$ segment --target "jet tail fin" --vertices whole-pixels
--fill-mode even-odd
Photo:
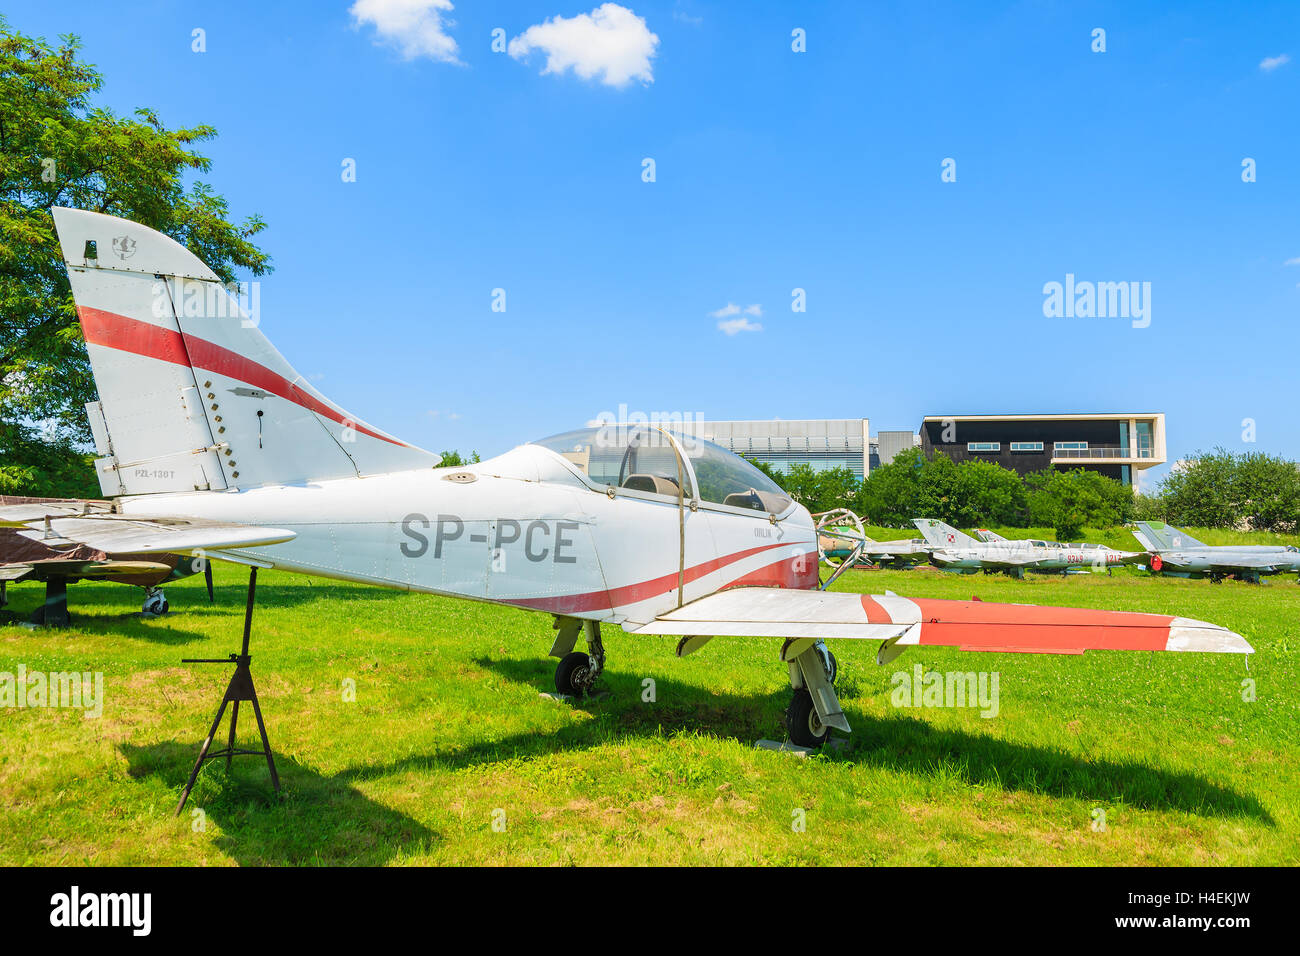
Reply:
[[[1206,547],[1203,543],[1181,530],[1162,522],[1148,521],[1135,522],[1133,533],[1146,550],[1153,552],[1190,548]]]
[[[317,391],[285,360],[258,328],[255,285],[240,303],[207,265],[170,237],[133,221],[87,211],[55,207],[52,211],[100,399],[87,406],[98,454],[97,470],[105,496],[222,489],[356,476],[437,466],[438,456],[414,447],[360,421]]]
[[[962,532],[936,519],[919,519],[913,519],[914,525],[918,528],[928,543],[939,548],[968,547],[977,547],[979,542]]]

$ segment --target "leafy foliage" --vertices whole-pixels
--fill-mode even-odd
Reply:
[[[83,407],[96,393],[49,208],[60,205],[126,217],[170,235],[203,259],[225,281],[233,281],[239,268],[260,276],[270,270],[269,258],[250,241],[265,225],[256,215],[235,226],[228,220],[227,202],[202,182],[186,183],[187,174],[208,172],[211,162],[190,147],[216,135],[209,125],[169,131],[154,111],[144,108],[125,118],[90,102],[104,81],[94,67],[79,60],[76,37],[63,37],[57,47],[14,31],[0,17],[0,463],[6,482],[22,478],[24,494],[51,495],[67,474],[85,465],[77,445],[90,439]],[[33,457],[35,446],[44,445],[43,454]]]
[[[1254,452],[1235,455],[1220,447],[1209,453],[1199,453],[1163,480],[1160,490],[1167,520],[1174,524],[1221,528],[1232,528],[1244,525],[1256,530],[1286,532],[1300,529],[1300,475],[1295,464],[1282,458]]]
[[[470,464],[480,463],[481,459],[479,455],[476,451],[471,452],[469,458],[465,458],[457,450],[448,450],[440,453],[441,461],[438,467],[461,467]]]
[[[1118,482],[1095,472],[1079,469],[1061,471],[1050,468],[1026,476],[1025,485],[1029,492],[1029,520],[1031,524],[1053,527],[1060,541],[1078,540],[1084,526],[1103,528],[1123,523],[1131,518],[1134,505],[1132,491]]]

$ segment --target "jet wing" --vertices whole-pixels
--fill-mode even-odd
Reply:
[[[18,581],[24,578],[34,570],[32,565],[28,564],[11,564],[7,565],[0,565],[0,581]]]
[[[1005,568],[1027,568],[1035,566],[1041,563],[1043,559],[1041,555],[1023,554],[1014,554],[1003,557],[985,557],[979,559],[985,567],[992,569]]]
[[[80,544],[110,554],[142,554],[252,547],[280,543],[296,538],[296,532],[284,529],[179,517],[136,517],[117,515],[79,516],[70,517],[50,517],[44,520],[29,522],[20,534],[28,539],[52,546]]]
[[[0,495],[0,527],[13,526],[22,526],[35,521],[42,520],[47,516],[71,516],[97,512],[102,513],[108,512],[112,506],[110,502],[63,499],[36,499],[20,500],[15,503],[5,503],[4,497]],[[9,498],[8,502],[15,502],[14,498]]]
[[[1241,555],[1222,563],[1216,562],[1211,565],[1211,569],[1215,571],[1230,572],[1243,570],[1264,571],[1291,570],[1291,562],[1281,561],[1272,556],[1257,556]]]
[[[1206,622],[1165,615],[1059,607],[931,599],[910,599],[897,596],[768,588],[741,587],[718,592],[677,608],[632,631],[636,633],[653,634],[882,640],[899,648],[911,645],[949,646],[971,651],[1080,654],[1092,649],[1198,651],[1226,653],[1253,653],[1253,648],[1238,634]],[[879,660],[887,660],[883,644]]]

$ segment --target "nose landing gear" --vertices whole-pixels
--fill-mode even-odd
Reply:
[[[586,696],[603,672],[605,655],[598,622],[568,619],[558,623],[560,632],[550,654],[561,658],[555,672],[555,685],[558,693],[577,698]],[[580,630],[584,630],[588,647],[588,653],[572,651]]]

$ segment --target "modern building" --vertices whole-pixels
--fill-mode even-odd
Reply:
[[[770,465],[778,471],[787,471],[795,464],[807,464],[817,471],[847,466],[859,479],[870,473],[867,452],[869,441],[869,419],[861,418],[842,420],[783,420],[688,422],[676,427],[722,446],[739,455]]]
[[[920,443],[928,459],[941,451],[955,461],[982,460],[998,463],[1023,475],[1049,467],[1090,469],[1134,487],[1137,472],[1166,462],[1165,416],[1161,413],[1094,413],[1090,414],[926,416],[921,424]]]
[[[896,455],[904,450],[919,446],[921,442],[920,436],[913,432],[905,430],[887,430],[879,432],[871,441],[870,448],[869,465],[871,469],[891,463]]]

